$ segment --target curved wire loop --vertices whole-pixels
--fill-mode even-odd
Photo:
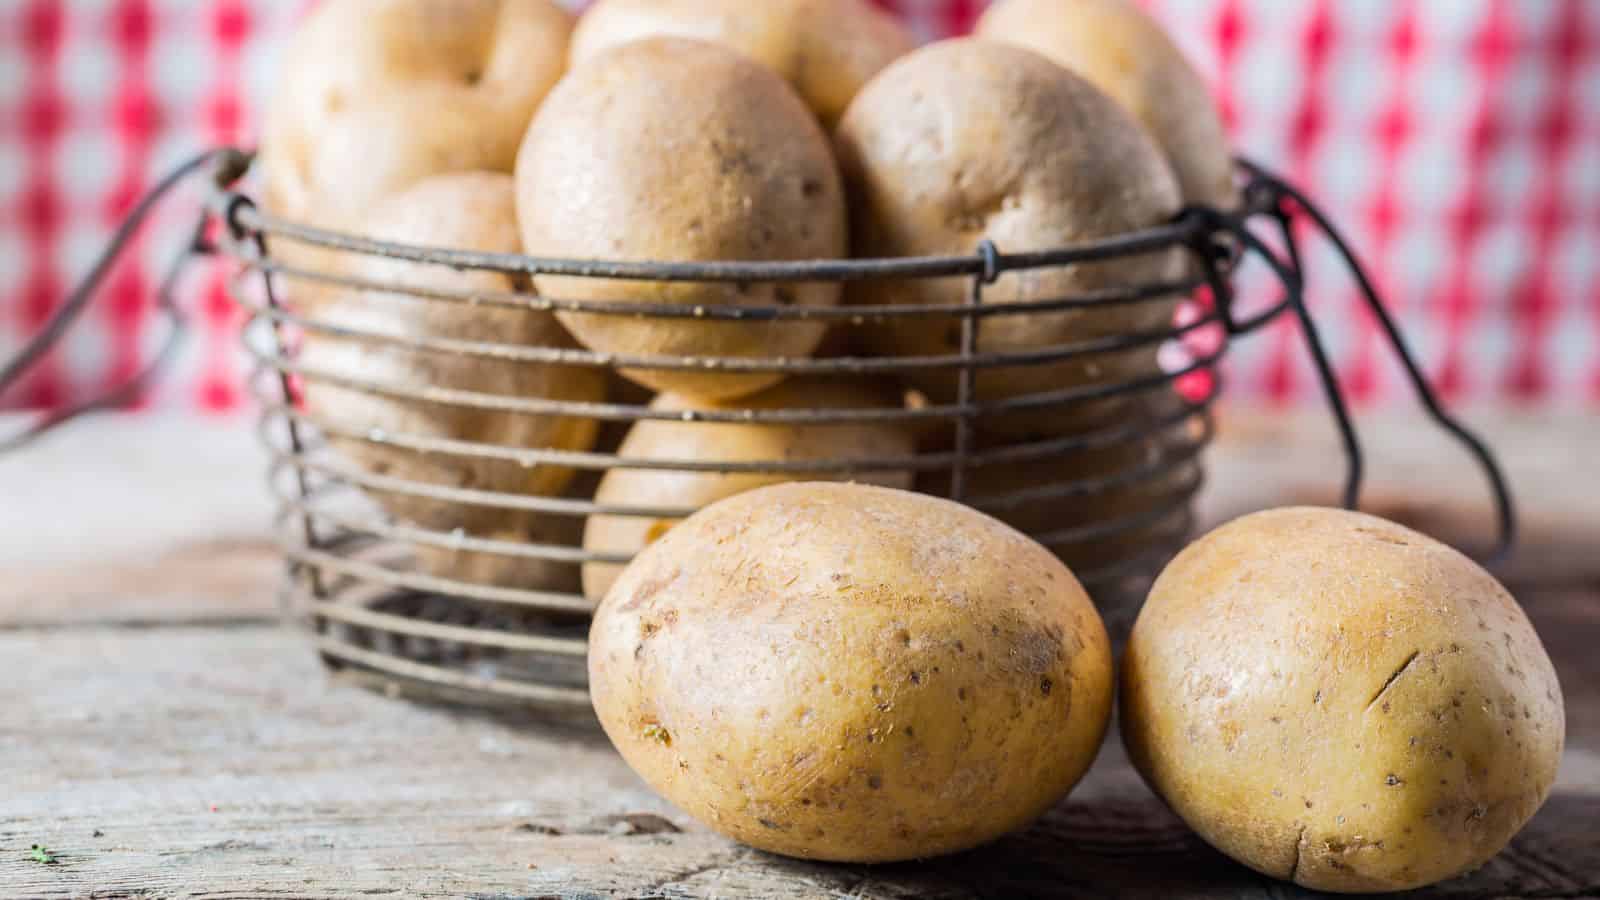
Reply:
[[[157,203],[188,177],[209,168],[213,188],[194,231],[161,284],[159,307],[172,326],[164,347],[130,383],[0,443],[11,449],[84,412],[123,402],[146,384],[169,358],[186,322],[171,293],[179,271],[194,256],[221,251],[260,281],[260,299],[233,292],[251,318],[244,335],[252,358],[285,553],[292,575],[285,595],[315,626],[318,650],[329,665],[467,698],[585,709],[582,624],[593,604],[580,594],[477,583],[416,570],[411,552],[447,552],[566,567],[627,562],[627,556],[550,540],[516,540],[433,528],[372,512],[371,497],[387,496],[440,505],[570,519],[593,515],[677,521],[694,509],[564,496],[534,496],[417,480],[341,461],[339,447],[363,446],[483,465],[559,466],[592,476],[619,469],[825,477],[896,473],[999,516],[1030,512],[1033,536],[1057,552],[1083,555],[1076,574],[1090,587],[1146,578],[1181,546],[1192,526],[1192,500],[1204,482],[1200,455],[1212,438],[1211,406],[1221,389],[1219,366],[1230,340],[1294,313],[1348,458],[1343,503],[1357,507],[1363,475],[1362,443],[1304,294],[1306,275],[1293,223],[1307,219],[1339,251],[1430,417],[1468,448],[1487,474],[1497,511],[1496,557],[1508,553],[1516,533],[1510,490],[1490,449],[1443,409],[1364,270],[1326,215],[1291,185],[1254,163],[1240,159],[1244,201],[1236,211],[1191,207],[1160,227],[1069,247],[1009,254],[986,240],[967,255],[887,259],[673,263],[552,259],[404,245],[318,229],[274,217],[232,186],[250,166],[251,154],[225,147],[186,160],[146,195],[56,315],[0,372],[1,392],[44,356],[85,308],[114,260]],[[330,322],[284,301],[278,282],[338,287],[429,302],[608,316],[889,327],[922,321],[950,329],[952,353],[926,356],[791,358],[628,355],[382,332]],[[950,396],[895,408],[665,411],[635,402],[578,403],[433,386],[410,387],[306,365],[293,352],[296,335],[344,340],[407,353],[479,359],[483,364],[803,374],[819,376],[924,372],[953,375]],[[796,460],[638,459],[619,453],[508,446],[416,434],[388,434],[329,420],[299,402],[304,385],[326,386],[392,401],[523,416],[560,415],[616,424],[653,420],[829,427],[852,423],[949,424],[950,444],[905,455]],[[369,280],[292,265],[268,252],[280,241],[421,264],[504,273],[515,286],[538,274],[636,281],[760,282],[966,279],[963,303],[892,306],[688,306],[548,297],[527,290],[459,291]],[[992,349],[982,340],[981,323],[1172,301],[1207,287],[1213,305],[1180,326],[1102,335],[1029,350]],[[1009,275],[1178,250],[1195,262],[1182,279],[1022,301],[992,297]],[[1217,347],[1159,371],[998,398],[979,392],[981,373],[1068,364],[1090,367],[1209,332],[1223,332]],[[1008,416],[1062,416],[1137,397],[1139,411],[1040,436],[981,443],[985,423]],[[1242,314],[1235,303],[1233,272],[1252,259],[1266,266],[1283,294],[1259,312]],[[1077,503],[1105,512],[1086,521],[1053,515]],[[1204,389],[1181,396],[1173,385],[1191,376],[1207,376]],[[1273,226],[1281,251],[1253,230],[1259,221]],[[217,247],[204,241],[211,218],[223,224]]]
[[[225,148],[201,152],[179,163],[140,199],[111,237],[86,274],[44,324],[0,370],[0,396],[23,379],[61,339],[90,304],[115,263],[162,201],[191,177],[209,172],[212,184],[230,184],[244,173],[241,153]],[[0,453],[20,448],[68,422],[90,412],[118,407],[136,399],[169,362],[188,332],[188,317],[175,300],[175,291],[180,278],[195,258],[216,252],[205,240],[210,215],[202,210],[185,243],[179,247],[160,280],[156,293],[156,310],[167,323],[167,335],[151,360],[121,384],[77,405],[47,413],[41,420],[0,439]]]
[[[1256,162],[1241,158],[1236,162],[1249,179],[1250,205],[1268,207],[1286,251],[1286,258],[1278,259],[1260,238],[1251,233],[1244,219],[1225,216],[1219,224],[1270,262],[1285,290],[1285,300],[1269,309],[1266,314],[1244,322],[1235,321],[1225,307],[1223,313],[1231,334],[1247,333],[1263,324],[1286,304],[1295,311],[1325,395],[1340,432],[1348,463],[1343,505],[1352,509],[1358,508],[1365,461],[1357,431],[1303,295],[1306,274],[1293,223],[1303,216],[1337,252],[1366,306],[1380,326],[1415,395],[1430,418],[1465,448],[1482,470],[1490,490],[1495,512],[1496,533],[1492,549],[1483,556],[1491,563],[1505,560],[1516,546],[1517,522],[1514,500],[1503,469],[1485,441],[1445,409],[1367,271],[1331,218],[1300,190]]]
[[[1241,158],[1237,163],[1250,178],[1254,190],[1270,199],[1283,241],[1290,250],[1289,262],[1297,286],[1305,282],[1301,256],[1294,240],[1293,218],[1304,215],[1333,247],[1383,332],[1411,386],[1411,390],[1433,422],[1450,433],[1472,456],[1488,482],[1494,503],[1495,544],[1485,557],[1493,563],[1507,558],[1517,542],[1517,511],[1504,470],[1484,440],[1449,412],[1427,378],[1365,268],[1348,241],[1325,212],[1299,189],[1257,163]],[[1346,483],[1346,507],[1357,509],[1362,473],[1362,454],[1330,368],[1318,347],[1318,374],[1326,386],[1331,386],[1330,403],[1338,402],[1333,414],[1338,418],[1350,458],[1350,473]],[[1311,322],[1301,295],[1293,300],[1302,322]]]

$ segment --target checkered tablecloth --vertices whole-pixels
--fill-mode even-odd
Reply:
[[[1213,80],[1240,150],[1287,173],[1331,209],[1370,264],[1429,371],[1452,400],[1600,409],[1600,0],[1149,0],[1148,4]],[[306,3],[233,0],[5,0],[0,3],[0,359],[40,326],[142,191],[172,163],[204,145],[249,144],[285,36]],[[82,398],[133,373],[161,341],[152,306],[153,284],[188,217],[164,215],[115,271],[91,313],[28,383],[0,400],[0,406],[51,406]],[[200,326],[145,405],[227,411],[244,406],[238,312],[225,295],[227,270],[214,265],[187,277],[180,294]],[[1311,254],[1312,299],[1348,388],[1362,403],[1400,402],[1407,394],[1331,255],[1320,248]],[[1295,335],[1286,325],[1237,343],[1230,360],[1230,393],[1281,402],[1315,401],[1317,393]],[[984,5],[980,0],[883,0],[927,39],[966,31]]]

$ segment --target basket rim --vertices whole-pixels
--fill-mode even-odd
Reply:
[[[989,240],[978,241],[971,253],[896,257],[854,257],[772,260],[659,261],[535,256],[522,253],[471,251],[374,239],[347,231],[312,226],[271,213],[259,206],[250,194],[218,182],[207,197],[206,206],[226,224],[233,237],[279,238],[326,249],[462,269],[525,276],[551,276],[651,282],[842,282],[902,278],[977,277],[990,284],[1005,273],[1101,261],[1178,249],[1195,253],[1207,238],[1225,231],[1216,227],[1216,216],[1245,219],[1271,210],[1271,206],[1247,193],[1236,210],[1223,212],[1205,207],[1184,206],[1166,222],[1131,231],[1050,248],[1007,252]],[[729,309],[763,309],[768,307],[728,305]]]
[[[831,306],[790,306],[738,304],[689,304],[624,300],[562,299],[531,291],[513,290],[502,291],[453,289],[366,278],[297,266],[235,248],[241,276],[256,273],[371,294],[390,294],[423,301],[527,311],[708,321],[833,323],[846,321],[853,325],[894,323],[906,319],[981,319],[1071,314],[1085,310],[1123,306],[1152,305],[1190,294],[1210,283],[1202,275],[1127,285],[1084,289],[1072,294],[1033,299],[958,304],[944,303],[842,304]],[[1231,271],[1234,260],[1218,260],[1219,273]]]

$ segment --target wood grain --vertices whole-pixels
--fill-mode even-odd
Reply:
[[[1033,827],[988,848],[925,864],[872,867],[815,865],[759,854],[711,835],[647,791],[596,733],[424,707],[329,683],[301,635],[287,629],[244,624],[231,627],[68,628],[0,633],[0,654],[13,673],[11,697],[0,714],[0,894],[7,896],[131,895],[235,897],[360,895],[566,897],[1105,897],[1259,898],[1308,896],[1236,866],[1203,845],[1150,795],[1127,764],[1114,737],[1075,795]],[[1561,656],[1573,735],[1556,794],[1512,848],[1476,874],[1413,897],[1582,897],[1600,890],[1600,668],[1590,653]],[[1533,607],[1540,622],[1594,628],[1600,595],[1538,597]],[[47,845],[60,862],[43,866],[27,856],[31,843]]]
[[[277,611],[277,576],[282,570],[271,532],[272,508],[265,486],[266,458],[247,420],[108,415],[78,421],[14,454],[0,455],[0,624],[40,625],[90,621],[155,622],[272,617]],[[11,433],[20,422],[17,415],[0,415],[0,434]]]

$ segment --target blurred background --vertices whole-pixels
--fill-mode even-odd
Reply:
[[[1328,207],[1368,263],[1436,382],[1450,401],[1567,413],[1600,409],[1600,1],[1570,0],[1151,0],[1147,3],[1212,81],[1239,151],[1286,173]],[[0,4],[0,359],[9,355],[47,319],[142,192],[169,167],[197,149],[222,144],[250,146],[284,37],[310,3],[243,0],[10,0]],[[192,220],[193,202],[173,202],[118,265],[91,311],[30,379],[0,398],[0,409],[60,407],[120,383],[152,355],[163,337],[151,297],[161,269]],[[243,318],[226,295],[228,271],[220,264],[191,271],[179,293],[196,326],[171,367],[138,406],[232,416],[249,408],[237,332]],[[1312,298],[1350,395],[1364,406],[1390,406],[1408,397],[1343,271],[1320,245],[1311,255]],[[1289,405],[1321,402],[1298,340],[1286,319],[1274,330],[1236,344],[1229,363],[1231,399]],[[981,0],[881,0],[927,39],[965,32],[985,5]]]

